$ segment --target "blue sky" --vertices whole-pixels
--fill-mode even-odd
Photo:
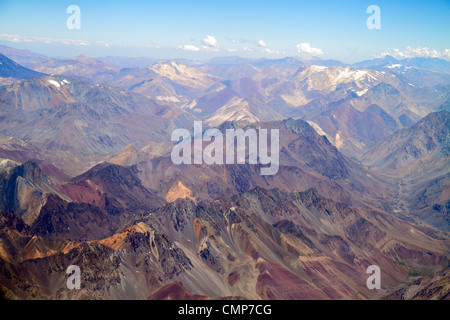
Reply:
[[[304,1],[300,0],[256,1],[250,0],[230,1],[181,1],[177,0],[153,1],[130,0],[126,1],[75,0],[41,1],[0,0],[0,44],[31,50],[50,56],[68,57],[83,54],[91,56],[119,55],[124,56],[147,56],[160,59],[177,58],[201,59],[231,55],[257,58],[261,57],[276,58],[287,56],[306,56],[317,55],[324,59],[337,59],[346,62],[353,62],[372,58],[385,52],[401,57],[418,56],[432,56],[450,59],[450,0],[416,1],[380,0]],[[81,30],[69,30],[65,24],[69,16],[66,12],[67,7],[73,4],[81,8]],[[367,7],[373,4],[379,6],[381,11],[381,30],[369,30],[366,26],[366,21],[370,15],[366,13]]]

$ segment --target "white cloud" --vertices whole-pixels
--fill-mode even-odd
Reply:
[[[203,44],[209,47],[219,48],[218,43],[215,37],[213,36],[208,35],[207,37],[202,40]]]
[[[379,54],[373,54],[371,55],[375,58],[385,58],[387,56],[393,56],[388,52],[384,52],[386,51],[382,52]]]
[[[14,42],[18,42],[23,41],[21,36],[17,35],[1,34],[0,33],[0,38],[7,40],[5,41]]]
[[[185,51],[196,52],[200,51],[201,49],[193,45],[186,45],[178,47],[180,49]]]
[[[237,52],[239,50],[235,49],[227,49],[228,52],[233,53]]]
[[[220,52],[221,50],[220,48],[204,45],[200,47],[198,47],[194,45],[186,44],[188,45],[178,46],[177,49],[180,49],[184,51],[197,52],[201,51],[204,52]]]
[[[259,40],[257,43],[258,46],[261,47],[267,47],[267,45],[263,40]]]
[[[393,49],[394,53],[394,57],[395,56],[402,58],[424,57],[439,58],[441,55],[441,53],[434,49],[431,49],[427,47],[421,47],[419,46],[415,49],[409,46],[408,45],[405,49],[401,50],[397,49]]]
[[[26,37],[18,35],[2,34],[0,34],[0,38],[5,39],[10,42],[15,42],[13,43],[22,42],[42,42],[48,44],[52,44],[54,43],[66,45],[85,46],[89,46],[89,42],[83,41],[84,40],[70,39],[58,39],[46,37]]]
[[[382,52],[374,57],[383,58],[390,55],[398,59],[402,59],[419,57],[432,58],[445,58],[450,59],[450,49],[445,49],[442,51],[440,51],[426,47],[422,47],[418,46],[419,47],[414,48],[410,46],[407,46],[403,49],[393,49],[392,52]]]
[[[301,43],[297,45],[296,44],[297,51],[300,53],[305,53],[313,55],[323,55],[324,53],[322,49],[316,48],[312,48],[309,43]]]
[[[243,50],[243,51],[248,52],[252,52],[255,50],[253,49],[248,47],[244,47]]]
[[[205,52],[217,52],[222,51],[219,48],[206,46],[202,46],[202,50]]]
[[[264,50],[264,52],[271,54],[278,54],[282,53],[280,51],[267,48],[267,49]]]
[[[450,59],[450,49],[445,49],[442,53],[442,55],[448,59]]]
[[[89,44],[90,43],[81,40],[71,39],[58,39],[46,38],[46,43],[61,43],[65,45],[85,46],[88,46]]]

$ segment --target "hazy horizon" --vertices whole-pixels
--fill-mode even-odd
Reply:
[[[432,7],[427,1],[348,1],[341,3],[330,1],[317,1],[313,3],[305,1],[247,1],[243,2],[231,1],[220,3],[171,1],[162,3],[135,1],[131,4],[118,2],[105,4],[98,1],[53,1],[39,2],[2,0],[0,16],[0,44],[33,51],[47,56],[64,58],[77,56],[81,54],[94,57],[116,56],[129,57],[148,57],[154,59],[175,59],[208,60],[215,57],[232,56],[256,59],[262,58],[275,59],[293,56],[307,57],[317,56],[324,60],[331,59],[349,63],[372,59],[388,53],[397,58],[412,57],[436,57],[448,60],[450,56],[450,44],[447,36],[450,26],[446,14],[450,8],[449,1],[433,1]],[[69,29],[65,23],[70,16],[66,10],[71,4],[80,7],[80,29]],[[366,24],[371,15],[366,9],[375,3],[380,9],[380,29],[369,29]]]

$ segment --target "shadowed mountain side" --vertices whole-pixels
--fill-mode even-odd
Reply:
[[[115,165],[104,163],[96,166],[80,176],[75,178],[71,182],[58,187],[58,192],[74,202],[67,202],[54,195],[49,196],[32,227],[36,234],[50,238],[58,238],[76,240],[85,240],[98,239],[111,235],[121,227],[128,216],[152,210],[163,205],[166,202],[142,186],[140,182],[129,169]]]
[[[9,78],[21,80],[27,79],[35,77],[39,77],[45,75],[44,73],[37,72],[26,68],[20,65],[2,54],[0,54],[0,78]]]
[[[13,211],[20,215],[29,226],[34,222],[45,203],[49,194],[57,194],[66,199],[70,199],[61,194],[53,183],[41,170],[35,162],[27,162],[22,165],[15,163],[9,167],[3,168],[0,172],[0,210]]]
[[[120,220],[119,216],[113,216],[96,206],[84,203],[72,202],[65,201],[54,195],[49,195],[45,204],[41,209],[38,216],[31,226],[32,231],[36,234],[45,238],[73,240],[86,240],[103,238],[117,231],[117,226]]]
[[[147,211],[152,210],[165,204],[166,202],[142,186],[140,180],[136,177],[136,173],[131,169],[116,165],[107,163],[102,163],[94,167],[78,177],[73,178],[71,182],[60,187],[61,192],[75,201],[86,203],[94,204],[104,209],[109,213],[113,215],[121,214],[125,212],[132,212]]]

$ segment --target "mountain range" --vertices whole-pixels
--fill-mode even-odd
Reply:
[[[292,57],[277,60],[230,57],[202,61],[156,60],[114,57],[98,58],[83,56],[61,59],[1,46],[0,59],[0,296],[9,299],[426,299],[449,299],[450,207],[450,114],[448,109],[450,77],[447,61],[439,59],[396,59],[391,56],[349,65],[338,61]],[[171,132],[182,127],[192,133],[194,121],[203,121],[204,129],[216,128],[223,134],[228,130],[279,130],[279,171],[273,176],[260,175],[261,164],[173,164]],[[66,289],[67,266],[78,265],[83,274],[81,290]],[[369,290],[366,285],[369,265],[378,265],[382,273],[382,290]]]

